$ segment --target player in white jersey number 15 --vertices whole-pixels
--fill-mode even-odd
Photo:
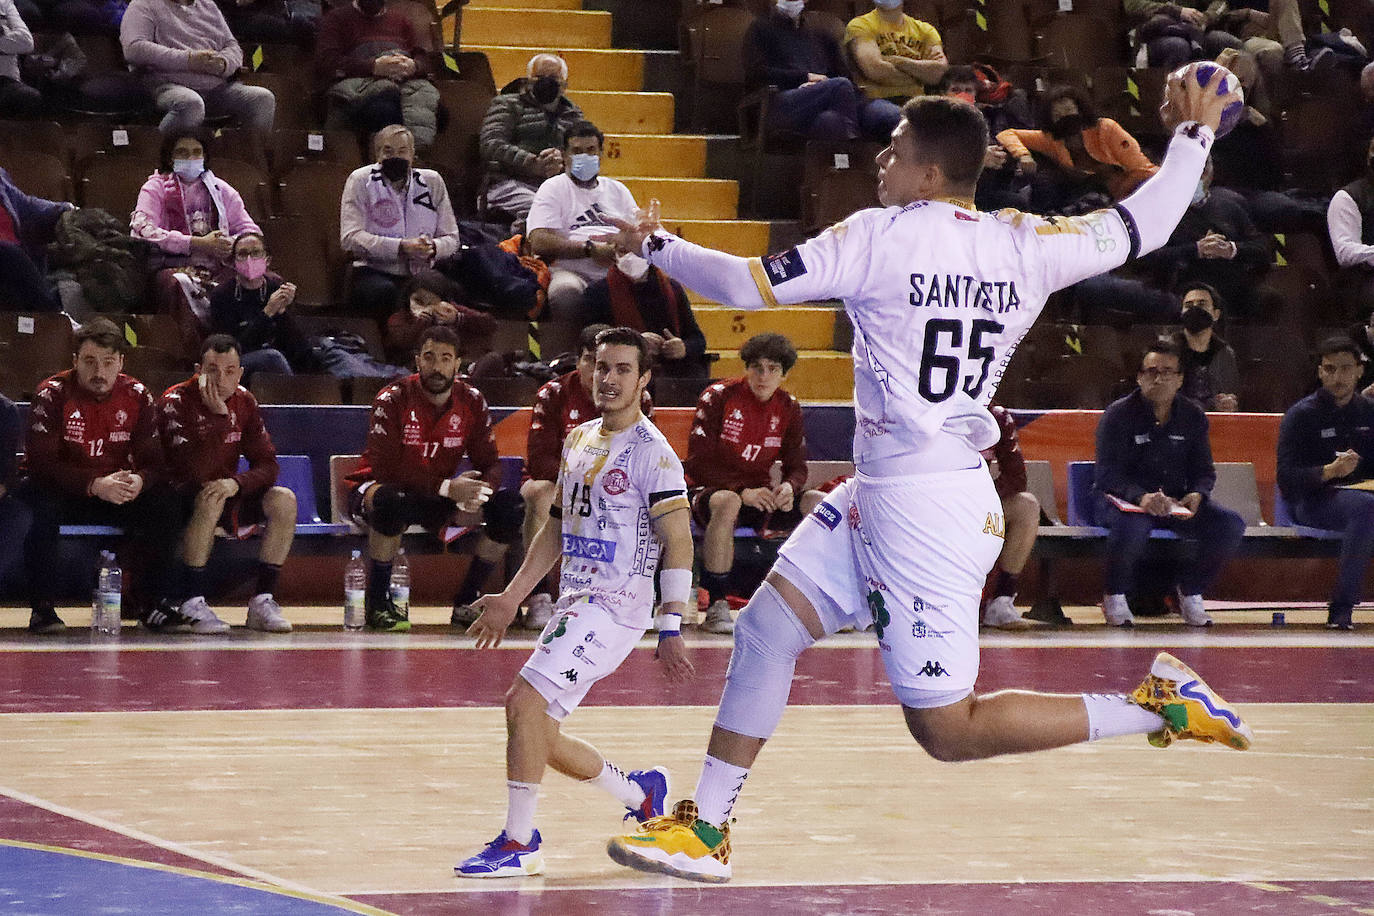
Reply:
[[[911,735],[937,760],[956,761],[1059,747],[1097,738],[1142,733],[1158,746],[1189,737],[1245,750],[1252,737],[1242,718],[1182,663],[1162,652],[1134,694],[1055,695],[1015,691],[976,695],[978,593],[1002,546],[1001,507],[979,450],[995,443],[999,429],[986,408],[1008,359],[1052,292],[1163,245],[1190,202],[1223,110],[1235,97],[1190,68],[1169,87],[1165,123],[1175,132],[1160,172],[1115,207],[1074,218],[1044,218],[1017,212],[979,213],[971,205],[988,135],[979,110],[954,99],[921,97],[910,102],[878,161],[880,209],[864,210],[796,248],[761,259],[738,258],[689,243],[660,230],[652,205],[637,225],[618,224],[617,245],[635,251],[703,296],[741,309],[838,297],[854,324],[856,476],[826,498],[784,545],[775,566],[739,617],[727,681],[694,797],[609,844],[608,853],[622,865],[707,881],[726,881],[731,875],[728,817],[753,762],[784,711],[797,656],[818,639],[845,626],[873,626],[884,665]]]
[[[518,572],[504,591],[478,600],[482,612],[469,629],[478,649],[498,646],[520,603],[561,558],[560,601],[506,697],[508,808],[506,828],[482,850],[454,867],[459,877],[488,878],[539,874],[542,869],[541,837],[533,822],[540,784],[546,767],[609,792],[640,822],[662,815],[669,790],[667,771],[657,768],[627,773],[611,764],[590,744],[561,732],[561,721],[578,706],[592,685],[617,669],[653,622],[659,631],[658,656],[671,680],[689,679],[695,672],[680,634],[681,617],[691,592],[692,544],[683,468],[664,437],[640,411],[641,396],[650,377],[643,336],[630,328],[611,328],[598,334],[592,396],[601,416],[572,430],[565,441],[555,499]],[[652,616],[655,572],[663,595],[657,617]]]

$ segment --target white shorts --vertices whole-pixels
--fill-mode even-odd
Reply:
[[[542,632],[534,651],[519,674],[548,701],[547,715],[560,722],[578,706],[594,683],[614,672],[638,643],[645,632],[644,628],[628,627],[615,621],[607,610],[593,603],[581,601],[555,613]]]
[[[870,622],[851,541],[848,521],[855,479],[851,478],[829,493],[795,529],[780,549],[774,570],[800,589],[815,608],[828,635],[848,627],[863,631]]]

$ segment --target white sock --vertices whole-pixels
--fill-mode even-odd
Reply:
[[[637,810],[646,798],[643,788],[629,780],[624,771],[605,760],[600,775],[584,781],[605,791],[630,809]]]
[[[1082,698],[1088,715],[1090,741],[1125,735],[1152,733],[1164,727],[1165,721],[1161,716],[1134,703],[1126,694],[1083,694]]]
[[[733,765],[708,755],[704,760],[702,769],[694,795],[700,819],[718,827],[723,826],[727,821],[749,772],[748,768]]]
[[[508,780],[508,812],[505,830],[507,838],[523,845],[528,845],[533,837],[535,813],[538,799],[539,784],[526,783]]]

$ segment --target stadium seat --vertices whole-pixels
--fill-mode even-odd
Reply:
[[[1051,463],[1047,460],[1026,460],[1027,490],[1037,498],[1041,508],[1042,518],[1051,526],[1062,525],[1059,517]]]
[[[177,322],[172,316],[163,314],[138,314],[127,316],[125,322],[136,338],[138,345],[157,347],[183,359],[194,359],[197,354],[183,352],[183,336]]]
[[[709,7],[681,23],[681,45],[692,74],[692,100],[690,122],[693,128],[699,130],[707,127],[704,114],[708,108],[718,111],[732,109],[743,94],[745,79],[742,50],[745,33],[755,17],[751,11],[730,6]]]
[[[382,388],[391,383],[393,379],[377,377],[357,377],[350,380],[348,403],[355,405],[369,406],[373,403],[377,394]]]
[[[156,155],[151,161],[127,154],[98,154],[78,164],[79,179],[78,192],[79,203],[84,207],[97,207],[108,212],[117,219],[128,220],[136,206],[140,189],[156,168]]]
[[[522,407],[532,405],[541,382],[529,376],[516,376],[514,377],[483,377],[467,379],[468,383],[479,390],[485,398],[490,407]]]
[[[141,345],[128,349],[124,355],[124,371],[138,379],[152,371],[184,371],[183,376],[189,375],[191,363],[185,357],[179,357],[168,351],[158,347]]]
[[[702,391],[716,380],[709,378],[681,378],[655,377],[652,388],[655,407],[695,407]]]
[[[37,382],[72,366],[72,325],[66,315],[54,313],[33,314],[16,312],[0,312],[0,390],[25,401],[32,394]]]
[[[320,517],[317,505],[312,465],[308,455],[277,455],[279,472],[276,484],[292,491],[296,498],[297,505],[296,528],[298,534],[348,534],[351,527],[345,524],[326,523]],[[240,457],[239,472],[247,469],[248,461]]]
[[[57,156],[40,152],[28,151],[20,155],[10,155],[0,152],[0,164],[5,167],[16,187],[26,194],[54,201],[74,201],[74,190],[65,161]]]
[[[0,164],[13,174],[20,159],[36,153],[55,156],[63,162],[65,173],[69,173],[72,160],[68,139],[69,129],[54,121],[0,120]]]
[[[336,280],[341,276],[343,269],[341,251],[337,256],[338,260],[331,265],[331,251],[327,240],[328,230],[318,222],[302,216],[279,217],[258,221],[263,230],[267,250],[272,260],[272,269],[286,281],[293,282],[297,286],[296,303],[305,307],[318,307],[327,305],[338,298]]]
[[[311,81],[303,82],[295,76],[265,70],[242,72],[237,79],[245,85],[257,86],[269,89],[274,95],[277,105],[273,127],[292,128],[306,128],[323,123],[323,114]],[[296,54],[310,58],[298,49]]]
[[[147,124],[121,124],[102,121],[81,121],[65,126],[73,164],[77,165],[88,158],[99,153],[126,155],[137,157],[148,167],[144,178],[157,167],[162,137],[156,126]]]
[[[273,177],[281,181],[296,165],[303,162],[324,161],[355,169],[364,163],[359,137],[350,130],[322,130],[299,128],[279,128],[274,130],[269,142],[269,158]]]
[[[253,375],[249,388],[261,404],[337,405],[342,403],[340,380],[332,375],[316,374],[300,374],[292,375],[258,372]]]
[[[264,166],[253,162],[212,153],[210,157],[210,167],[215,175],[239,192],[250,215],[257,222],[270,218],[273,210],[269,189],[271,181]]]
[[[1053,67],[1071,68],[1081,74],[1096,66],[1120,65],[1126,62],[1128,52],[1124,22],[1118,17],[1104,18],[1081,11],[1076,6],[1072,12],[1060,12],[1041,22],[1034,30],[1035,56]]]
[[[461,216],[474,214],[478,208],[477,199],[484,175],[484,167],[479,148],[479,136],[482,123],[494,94],[485,82],[461,79],[439,81],[436,85],[440,93],[441,102],[447,114],[447,122],[432,148],[425,153],[426,162],[444,175],[455,213]]]

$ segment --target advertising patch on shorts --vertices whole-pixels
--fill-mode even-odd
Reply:
[[[761,259],[770,285],[775,286],[792,279],[805,275],[807,270],[801,258],[799,250],[795,247],[786,251],[766,256]]]
[[[824,502],[820,502],[813,511],[813,517],[830,530],[834,530],[838,525],[840,521],[840,514],[834,507]]]
[[[616,542],[578,536],[569,534],[563,534],[563,554],[568,556],[596,561],[613,562],[615,558],[616,548]]]

